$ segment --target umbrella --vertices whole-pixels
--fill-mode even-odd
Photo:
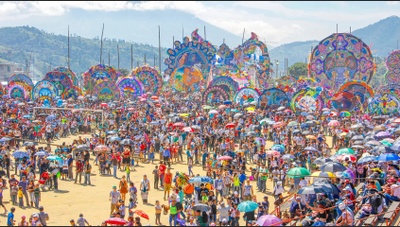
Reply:
[[[63,160],[61,157],[57,156],[53,156],[55,155],[51,156],[50,156],[45,159],[52,161],[56,161],[60,163],[64,162],[63,161]]]
[[[38,151],[40,152],[37,152],[33,155],[38,156],[47,156],[48,154],[49,153],[42,151]]]
[[[56,119],[56,115],[52,114],[54,115],[50,115],[46,117],[46,120],[47,122],[52,121]]]
[[[226,109],[228,107],[225,105],[220,105],[219,104],[218,109]]]
[[[327,182],[315,182],[314,181],[313,186],[320,187],[322,187],[325,191],[325,193],[328,193],[336,195],[340,193],[339,187],[338,189],[337,186],[331,183]]]
[[[109,141],[113,142],[116,141],[121,141],[121,138],[117,136],[113,136],[109,138]]]
[[[302,167],[297,167],[290,169],[287,173],[287,177],[294,178],[299,178],[307,176],[311,175],[310,174],[310,173],[306,168]]]
[[[193,128],[191,127],[185,127],[181,129],[183,130],[181,131],[188,132],[194,132]]]
[[[198,210],[202,212],[206,212],[212,209],[207,205],[205,204],[196,204],[191,208],[195,211],[196,211]]]
[[[354,145],[350,148],[357,149],[363,149],[366,147],[359,145]]]
[[[214,108],[212,106],[206,105],[202,107],[202,108],[206,110]]]
[[[32,118],[32,116],[28,114],[29,115],[24,115],[23,118],[28,118],[26,119]]]
[[[355,124],[351,126],[351,129],[357,129],[365,127],[362,125],[364,124],[359,123],[357,124]]]
[[[391,136],[391,134],[390,133],[386,131],[383,131],[378,133],[375,135],[375,139],[376,138],[379,140],[386,138],[392,137]]]
[[[354,141],[357,140],[362,140],[365,138],[361,135],[355,135],[357,136],[354,136],[350,139]]]
[[[216,110],[213,110],[209,111],[209,114],[218,114],[218,111]]]
[[[258,204],[256,202],[250,201],[246,201],[239,203],[239,204],[237,208],[240,212],[250,212],[256,210],[258,208]]]
[[[0,139],[0,142],[5,142],[10,141],[13,139],[6,137],[4,137]]]
[[[356,162],[357,161],[357,157],[356,157],[353,155],[343,154],[345,155],[339,155],[337,158],[337,160],[343,161],[347,159],[346,158],[352,162]]]
[[[292,160],[296,159],[296,157],[290,154],[285,154],[287,155],[283,155],[282,158],[282,159],[287,160]]]
[[[389,148],[391,149],[398,152],[399,150],[400,152],[400,141],[395,141],[391,147]]]
[[[106,220],[105,219],[105,223],[112,225],[122,226],[128,223],[128,222],[123,219],[119,218],[110,218]]]
[[[273,128],[279,128],[284,126],[285,124],[282,122],[276,122],[275,124],[274,122]]]
[[[101,103],[100,106],[103,107],[107,107],[109,105],[106,103]]]
[[[336,127],[340,125],[339,121],[335,120],[331,120],[328,124],[328,126],[332,127]]]
[[[303,187],[298,190],[297,194],[306,195],[315,194],[313,195],[320,193],[326,193],[325,188],[316,186],[315,185],[311,185],[309,186]]]
[[[342,117],[350,117],[351,116],[350,112],[346,111],[342,111],[339,116]]]
[[[314,120],[316,118],[312,115],[308,115],[307,114],[306,119],[310,120]]]
[[[271,156],[278,157],[281,155],[279,151],[273,150],[269,150],[265,152],[266,154]]]
[[[178,123],[174,123],[173,126],[176,127],[184,127],[185,126],[183,122],[176,122]]]
[[[26,142],[21,146],[33,146],[39,144],[36,142],[28,142],[30,141]]]
[[[217,159],[219,160],[232,160],[232,157],[228,156],[222,156]]]
[[[336,172],[341,172],[346,170],[346,167],[342,165],[344,164],[342,164],[337,162],[329,162],[331,163],[327,163],[321,166],[320,169],[322,171],[331,172],[335,173]]]
[[[113,130],[109,131],[107,131],[106,134],[109,135],[117,134],[117,131]]]
[[[355,145],[362,145],[363,143],[363,141],[359,140],[356,141],[352,144]]]
[[[232,104],[232,101],[228,100],[227,100],[223,102],[223,104],[228,105]]]
[[[133,212],[138,216],[143,218],[147,220],[149,220],[149,216],[144,212],[141,210],[137,210]]]
[[[236,113],[234,116],[235,119],[240,117],[244,114],[240,113]]]
[[[189,183],[211,183],[213,182],[212,178],[208,177],[203,177],[197,176],[199,177],[194,177],[189,179]]]
[[[303,135],[307,135],[311,133],[310,131],[303,131],[302,133]]]
[[[366,156],[361,158],[357,161],[357,164],[362,164],[374,161],[378,158],[375,156]]]
[[[111,150],[108,146],[103,145],[99,145],[95,147],[94,150],[96,152],[107,152]]]
[[[13,156],[14,157],[20,159],[24,158],[25,157],[29,158],[29,154],[27,152],[21,151],[16,151],[12,154]]]
[[[299,133],[301,131],[297,129],[295,130],[293,130],[293,134]]]
[[[289,127],[293,127],[298,125],[298,122],[296,121],[292,121],[288,123],[287,126]]]
[[[287,107],[282,106],[278,108],[277,111],[281,111],[285,109]]]
[[[385,131],[386,129],[387,128],[383,125],[377,125],[379,126],[375,126],[373,129],[373,131]]]
[[[383,140],[379,142],[381,143],[381,144],[387,147],[391,147],[393,144],[387,141]]]
[[[333,162],[333,160],[328,158],[324,158],[323,157],[315,159],[313,163],[317,165],[322,165],[326,163]]]
[[[381,145],[381,143],[375,140],[373,140],[366,142],[365,145],[370,146],[377,146]]]
[[[398,155],[390,153],[383,153],[385,154],[381,154],[377,159],[376,157],[376,161],[388,162],[391,161],[398,161],[400,158]]]
[[[284,145],[276,144],[272,146],[271,149],[271,150],[275,150],[280,152],[284,152],[285,148]]]
[[[90,147],[87,145],[79,145],[75,147],[75,151],[78,151],[76,152],[81,151],[90,150]]]
[[[349,148],[343,148],[339,149],[336,153],[337,154],[355,154],[355,151],[353,149]]]
[[[304,150],[317,152],[318,151],[315,147],[307,146],[309,147],[305,147]]]
[[[121,141],[120,142],[121,145],[129,146],[133,146],[134,145],[134,141],[130,139],[124,139]]]
[[[224,127],[229,128],[235,128],[235,123],[229,123]]]
[[[314,172],[311,176],[311,177],[322,178],[334,178],[336,177],[334,173],[331,172],[318,171]]]
[[[282,224],[282,220],[277,217],[274,215],[264,215],[258,218],[256,223],[260,226],[277,226]]]

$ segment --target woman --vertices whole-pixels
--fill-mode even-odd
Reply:
[[[144,175],[140,185],[141,195],[142,199],[144,204],[146,204],[148,200],[148,194],[150,190],[150,182],[147,178],[147,175]]]
[[[21,220],[18,224],[18,226],[29,226],[29,224],[26,220],[26,216],[24,214],[22,217],[21,215]]]
[[[30,200],[30,204],[32,208],[33,206],[34,201],[37,201],[35,200],[34,191],[34,187],[35,189],[34,182],[32,181],[30,181],[28,186],[27,189],[27,190],[29,194]]]
[[[142,226],[141,222],[140,217],[135,217],[135,225],[133,226]]]
[[[126,195],[128,191],[128,182],[126,180],[125,174],[124,176],[123,174],[122,178],[119,183],[119,192],[120,190],[122,200],[124,200],[125,202]]]
[[[126,226],[134,226],[134,221],[133,217],[128,217],[128,221],[127,219],[128,223],[126,224],[124,225]]]

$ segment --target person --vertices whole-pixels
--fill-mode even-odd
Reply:
[[[230,208],[229,206],[225,206],[225,204],[222,200],[217,208],[217,212],[219,213],[219,222],[221,226],[223,220],[225,219],[228,220],[229,218],[229,212]]]
[[[121,218],[124,219],[125,217],[125,213],[126,209],[124,200],[120,199],[122,200],[119,200],[118,208]]]
[[[7,210],[4,204],[3,203],[3,185],[4,184],[0,183],[0,206],[2,206],[4,210],[4,215],[5,215],[7,214]]]
[[[304,215],[306,205],[305,205],[301,202],[301,198],[300,196],[296,196],[294,200],[292,202],[289,209],[290,215],[291,215],[290,218],[293,218],[297,216],[302,216],[303,213]]]
[[[15,210],[15,209],[13,206],[10,210],[10,211],[7,216],[7,226],[14,226],[15,224],[14,216]]]
[[[160,204],[159,200],[156,200],[155,208],[156,224],[157,225],[162,225],[161,221],[160,220],[161,215],[162,211],[162,208]]]
[[[114,186],[113,185],[112,190],[109,195],[109,199],[111,202],[111,207],[110,216],[113,213],[121,196],[120,192],[116,190],[118,189],[116,188],[118,187]]]
[[[34,203],[36,208],[38,209],[39,207],[39,203],[41,200],[41,192],[39,186],[39,184],[37,183],[35,184],[34,193],[34,200],[35,198]]]
[[[29,182],[26,178],[26,176],[22,176],[22,178],[18,185],[21,188],[23,196],[25,197],[27,206],[29,206],[29,199],[28,195],[27,190],[29,183]]]
[[[38,213],[40,224],[41,222],[42,226],[47,226],[47,221],[49,220],[49,216],[48,213],[44,212],[44,207],[42,206],[39,207],[39,213]]]
[[[74,220],[75,219],[71,219],[70,221],[70,225],[73,226],[77,226]]]
[[[170,197],[170,193],[172,182],[172,176],[173,178],[171,171],[170,173],[170,168],[168,167],[166,174],[165,172],[164,181],[164,200],[166,200],[166,196],[167,194],[169,198]]]
[[[133,182],[130,182],[129,192],[130,198],[131,200],[132,198],[132,203],[133,201],[136,205],[137,201],[137,189]]]
[[[242,189],[242,196],[245,201],[251,200],[251,199],[253,195],[254,194],[252,185],[250,184],[250,180],[248,180],[247,179],[246,184],[243,184]]]
[[[86,223],[89,227],[90,226],[89,222],[83,217],[83,214],[80,214],[78,219],[77,220],[77,226],[85,226]]]
[[[18,224],[18,226],[29,226],[29,224],[26,220],[26,216],[24,214],[22,217],[21,215],[21,220]]]
[[[128,193],[128,182],[126,181],[126,177],[124,176],[122,176],[122,178],[119,183],[119,192],[121,193],[121,197],[124,202],[126,198],[126,194]]]
[[[171,227],[172,225],[172,221],[174,221],[174,226],[177,226],[177,216],[180,211],[178,209],[177,203],[175,199],[172,199],[170,207],[169,223]]]
[[[135,226],[142,226],[140,217],[135,217]]]
[[[31,219],[31,224],[29,225],[34,226],[45,226],[43,225],[42,225],[40,219],[39,220],[39,215],[37,213],[33,213],[35,214],[32,214]]]
[[[130,174],[131,170],[129,165],[125,165],[124,169],[125,168],[126,177],[126,181],[129,182],[131,181],[130,176]]]
[[[148,196],[150,189],[150,182],[147,178],[147,175],[144,175],[140,185],[141,195],[143,203],[146,204],[148,200]]]
[[[79,184],[81,184],[82,175],[83,171],[84,165],[80,159],[77,159],[76,162],[76,169],[75,184],[78,182],[78,177],[79,179]]]
[[[23,190],[21,186],[19,186],[17,195],[19,203],[19,207],[22,208],[23,206]]]
[[[84,170],[84,185],[91,185],[91,181],[90,179],[92,166],[91,165],[88,160],[85,161]]]
[[[154,189],[158,189],[159,177],[159,172],[158,167],[156,164],[155,168],[152,173],[153,173],[154,177]]]
[[[336,219],[335,225],[340,226],[351,226],[353,225],[354,219],[353,215],[350,211],[346,209],[346,205],[344,203],[340,203],[338,206],[338,207],[342,213],[337,220]]]

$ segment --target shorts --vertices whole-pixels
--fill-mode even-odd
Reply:
[[[122,161],[123,164],[128,164],[129,166],[130,162],[130,157],[126,158],[123,158]]]
[[[68,169],[63,169],[62,172],[64,174],[68,174]]]
[[[170,191],[172,187],[171,184],[164,184],[164,191]]]

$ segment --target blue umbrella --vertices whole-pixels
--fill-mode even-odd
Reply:
[[[46,152],[44,151],[41,151],[37,152],[33,155],[38,156],[45,156],[50,155]]]
[[[49,121],[47,122],[52,121],[56,119],[56,115],[50,115],[46,117],[46,121]]]
[[[364,157],[363,157],[356,162],[359,164],[363,164],[368,162],[375,161],[377,157],[375,156],[366,156]]]
[[[7,142],[13,139],[6,137],[4,137],[0,139],[0,142]]]
[[[14,156],[12,157],[18,158],[20,159],[25,157],[29,158],[29,154],[27,152],[19,151],[15,151],[12,155]]]
[[[376,161],[388,162],[391,161],[398,161],[400,158],[398,155],[391,153],[383,153],[385,154],[381,154],[377,159],[376,157]]]
[[[57,156],[53,156],[55,155],[51,156],[50,156],[45,159],[52,161],[56,161],[60,163],[60,165],[63,161],[63,159],[61,157]]]
[[[277,144],[275,146],[274,144],[271,148],[271,150],[275,150],[281,152],[281,153],[284,152],[285,148],[283,145]]]
[[[282,158],[283,159],[285,160],[296,159],[296,157],[290,154],[285,154],[287,155],[283,155]]]
[[[112,142],[117,141],[121,141],[121,138],[117,136],[112,136],[114,137],[110,137],[109,140],[110,141]]]
[[[118,132],[114,130],[111,131],[107,131],[106,133],[107,135],[112,134],[116,134]]]
[[[228,100],[227,100],[222,103],[226,105],[232,104],[232,101]]]
[[[258,208],[258,204],[256,202],[250,201],[243,201],[245,202],[241,202],[238,206],[237,209],[241,212],[251,212],[257,209]]]
[[[133,146],[134,145],[134,141],[130,139],[124,139],[121,141],[120,142],[121,145],[129,146]]]
[[[199,177],[194,177],[189,179],[189,183],[211,183],[213,182],[212,178],[208,177],[203,177],[197,176]]]
[[[301,112],[300,116],[301,115],[302,116],[306,116],[310,114],[306,112]]]
[[[28,114],[29,115],[24,115],[23,118],[27,118],[28,119],[32,117],[32,116]]]
[[[311,151],[316,151],[314,152],[318,151],[315,147],[307,146],[309,147],[305,147],[304,150]]]

